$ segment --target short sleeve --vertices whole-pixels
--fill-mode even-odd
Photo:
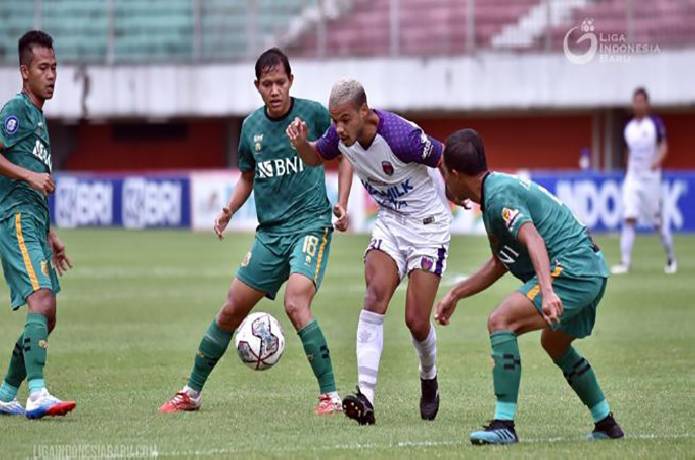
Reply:
[[[654,115],[651,117],[655,127],[657,143],[663,142],[666,138],[666,132],[665,125],[661,117]]]
[[[339,146],[339,138],[335,126],[331,124],[322,136],[316,143],[316,148],[320,156],[327,160],[335,159],[340,153],[338,146]]]
[[[24,108],[19,104],[9,101],[0,112],[0,143],[6,148],[11,148],[24,138],[29,133],[31,133],[31,123]]]
[[[384,138],[397,158],[405,163],[416,163],[423,164],[430,167],[436,167],[439,163],[443,150],[443,145],[439,142],[426,134],[419,126],[395,114],[384,111],[377,111],[380,118],[380,133]]]
[[[238,150],[238,166],[241,171],[244,172],[255,170],[256,163],[252,152],[248,144],[247,136],[245,134],[243,125],[239,143]]]
[[[487,213],[491,221],[495,227],[505,229],[517,240],[518,234],[521,227],[524,223],[533,222],[525,200],[516,192],[506,189],[504,194],[497,194],[490,203],[486,203]]]

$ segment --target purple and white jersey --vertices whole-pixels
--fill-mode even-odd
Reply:
[[[657,157],[659,145],[666,137],[665,127],[662,120],[658,116],[650,115],[640,119],[634,118],[628,122],[624,130],[624,139],[629,152],[627,173],[637,177],[652,176],[659,176],[660,170],[652,171],[651,166],[653,162]]]
[[[380,110],[373,110],[379,117],[376,138],[366,150],[357,142],[348,147],[341,142],[333,123],[316,144],[317,151],[325,159],[333,159],[342,154],[351,164],[366,190],[380,206],[380,214],[384,212],[414,219],[427,223],[450,223],[451,213],[438,188],[441,184],[441,180],[437,183],[439,173],[436,169],[442,156],[443,146],[437,141],[430,137],[417,125],[393,113]]]

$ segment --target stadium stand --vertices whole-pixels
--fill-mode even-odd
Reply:
[[[106,0],[58,0],[37,2],[8,0],[0,2],[0,62],[16,63],[16,39],[30,28],[42,28],[54,37],[57,51],[63,63],[153,63],[238,60],[253,55],[280,33],[287,29],[291,20],[307,8],[315,5],[317,0],[286,0],[279,2],[272,0],[157,0],[121,0],[110,2]],[[202,33],[196,34],[196,26]]]
[[[400,0],[397,20],[401,31],[397,54],[408,55],[433,55],[461,54],[468,51],[467,35],[468,11],[467,2],[458,0]],[[327,28],[330,32],[327,37],[326,56],[371,56],[388,55],[391,51],[391,13],[389,0],[357,0],[351,9],[340,17],[329,20]],[[501,31],[504,26],[516,22],[518,18],[538,4],[540,0],[477,0],[474,9],[474,42],[476,46],[488,47],[493,36]],[[307,33],[288,47],[296,54],[315,57],[317,46],[317,36],[313,33]]]
[[[134,0],[57,0],[33,2],[17,0],[0,1],[0,62],[15,63],[16,36],[33,27],[43,28],[54,36],[62,63],[147,63],[226,62],[251,58],[261,49],[278,42],[294,55],[311,58],[318,57],[432,56],[461,54],[488,49],[554,51],[561,50],[564,34],[586,18],[594,18],[597,30],[625,34],[634,42],[658,43],[660,47],[677,48],[695,44],[695,0],[657,0],[650,2],[623,0],[431,0],[286,0],[152,0],[145,2]]]
[[[546,32],[540,35],[536,43],[536,48],[546,41],[548,33],[552,49],[557,50],[562,48],[563,38],[570,26],[580,24],[586,18],[594,19],[595,29],[608,33],[626,34],[632,43],[656,43],[662,48],[681,48],[695,44],[695,29],[691,26],[695,20],[695,0],[658,0],[646,2],[636,1],[632,2],[632,13],[629,12],[628,0],[607,0],[588,3],[585,7],[574,9],[571,16],[566,24],[552,27]]]

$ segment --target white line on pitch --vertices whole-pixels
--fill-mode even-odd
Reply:
[[[198,456],[209,456],[226,454],[257,453],[283,453],[307,451],[350,450],[373,449],[403,448],[442,447],[464,445],[470,442],[466,439],[446,441],[404,441],[386,444],[370,443],[362,443],[340,444],[329,446],[299,447],[288,447],[265,449],[243,448],[221,448],[202,450],[158,452],[157,456],[161,457]],[[683,433],[671,435],[643,434],[626,435],[626,439],[648,440],[671,439],[682,439],[695,438],[695,433]],[[567,442],[587,442],[584,438],[554,437],[556,438],[530,438],[521,440],[521,444],[533,444]]]

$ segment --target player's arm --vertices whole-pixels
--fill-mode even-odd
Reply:
[[[517,240],[523,244],[526,248],[534,268],[536,274],[542,297],[542,313],[545,320],[549,326],[559,322],[559,318],[563,311],[563,306],[561,300],[553,291],[550,273],[550,263],[545,243],[532,222],[528,221],[521,225],[518,232]]]
[[[337,219],[335,223],[335,228],[339,231],[346,231],[349,225],[349,220],[347,212],[348,206],[348,201],[352,184],[353,172],[352,167],[348,160],[341,155],[338,158],[338,203],[334,206],[333,211]]]
[[[658,145],[658,149],[656,158],[651,166],[652,170],[660,169],[668,154],[668,145],[666,139],[662,139],[662,140]]]
[[[68,257],[66,252],[64,243],[58,237],[53,228],[51,228],[48,233],[48,240],[52,250],[53,254],[52,258],[53,264],[59,275],[62,276],[65,271],[72,267],[71,261]]]
[[[233,215],[239,210],[248,199],[253,189],[254,178],[255,170],[242,171],[233,193],[228,203],[220,212],[215,220],[214,226],[214,230],[219,239],[223,239],[223,234],[225,229]]]
[[[455,310],[458,301],[474,295],[488,288],[503,276],[507,270],[497,257],[493,256],[469,278],[459,283],[447,292],[445,296],[437,305],[435,311],[435,318],[440,325],[448,325],[451,317]]]
[[[297,151],[300,157],[305,164],[312,166],[320,165],[323,161],[316,147],[316,142],[308,142],[308,128],[306,122],[296,117],[293,122],[288,125],[286,132],[291,143]]]
[[[13,179],[24,180],[32,188],[46,195],[54,192],[55,188],[55,184],[49,173],[37,173],[26,169],[14,164],[5,157],[3,153],[4,146],[0,143],[0,175]]]
[[[657,139],[658,147],[657,154],[655,159],[650,168],[653,170],[660,169],[667,156],[668,152],[668,146],[666,138],[666,131],[665,126],[661,118],[657,116],[653,116],[652,118],[654,122],[656,130]]]

